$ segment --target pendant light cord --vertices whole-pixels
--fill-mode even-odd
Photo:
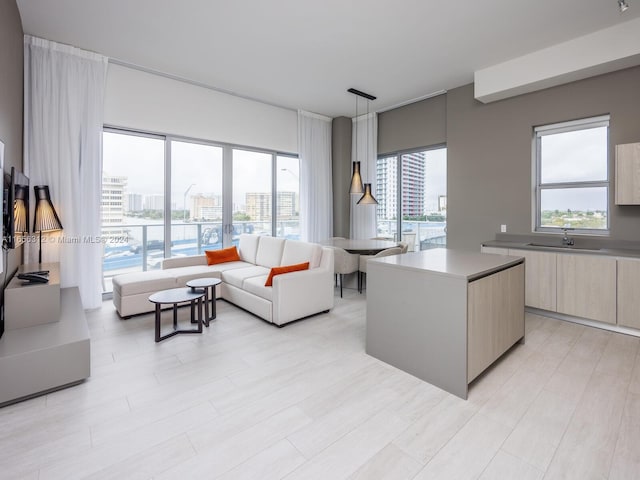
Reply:
[[[356,102],[356,114],[354,126],[355,130],[355,157],[356,157],[354,161],[359,161],[358,152],[358,100],[359,98],[356,94],[355,98]]]

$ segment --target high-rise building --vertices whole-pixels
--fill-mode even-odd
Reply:
[[[403,216],[416,217],[426,214],[425,207],[425,152],[415,152],[417,153],[406,154],[402,155],[402,212]]]
[[[271,202],[271,193],[255,192],[247,192],[245,196],[246,198],[246,212],[252,221],[259,221],[270,220],[272,215]]]
[[[127,176],[113,176],[104,174],[102,180],[101,215],[103,225],[107,226],[111,224],[122,224],[124,220],[125,206],[124,200],[127,183]]]
[[[268,192],[248,192],[246,195],[246,212],[252,221],[263,221],[272,219],[272,195]],[[296,192],[280,191],[276,194],[277,200],[277,218],[281,220],[288,219],[292,219],[298,217],[298,204]]]
[[[379,158],[377,163],[375,196],[378,202],[377,211],[377,216],[379,219],[390,220],[395,219],[397,214],[397,178],[396,157]]]
[[[402,177],[402,216],[418,217],[426,214],[425,205],[425,152],[416,152],[408,154],[404,154],[399,157],[385,157],[377,159],[376,178],[376,189],[375,194],[378,202],[377,215],[378,219],[395,219],[397,214],[397,188],[398,184],[397,177],[397,158],[401,159]]]
[[[124,198],[125,202],[124,208],[126,212],[139,212],[143,210],[143,195],[138,193],[127,193]]]
[[[143,202],[145,210],[157,210],[164,211],[164,195],[160,194],[149,194],[144,196],[144,202]]]
[[[298,205],[297,196],[296,192],[286,191],[278,191],[277,194],[277,218],[281,220],[285,220],[292,219],[298,217]]]
[[[194,218],[200,220],[218,220],[222,219],[222,200],[221,195],[211,195],[198,194],[190,196],[190,203],[189,218]]]

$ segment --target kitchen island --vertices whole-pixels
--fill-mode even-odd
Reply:
[[[445,249],[434,249],[370,260],[367,266],[367,304],[366,353],[460,397],[466,399],[470,382],[474,379],[517,342],[524,339],[524,259],[520,257],[478,253]]]

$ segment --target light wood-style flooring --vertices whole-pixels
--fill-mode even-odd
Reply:
[[[364,354],[366,296],[346,289],[344,300],[336,296],[336,307],[330,312],[278,329],[223,301],[218,301],[218,319],[201,335],[180,336],[155,344],[151,314],[124,321],[117,317],[110,302],[87,316],[92,338],[92,377],[81,385],[0,409],[0,479],[200,479],[373,479],[640,479],[640,339],[533,315],[526,315],[526,344],[518,345],[472,386],[466,402]]]

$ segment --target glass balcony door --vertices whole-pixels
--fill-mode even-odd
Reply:
[[[231,225],[226,232],[230,237],[231,244],[237,245],[239,235],[243,233],[251,233],[261,235],[272,235],[273,204],[272,199],[272,162],[273,154],[239,149],[233,149],[232,154],[232,200],[233,204]]]
[[[101,212],[102,234],[105,239],[103,259],[103,291],[112,292],[111,278],[118,274],[146,270],[160,264],[164,256],[165,231],[164,218],[165,197],[164,192],[165,138],[159,136],[126,134],[105,130],[103,134],[103,171]]]
[[[408,242],[410,251],[414,251],[446,246],[446,148],[437,148],[406,152],[378,157],[376,170],[377,222],[377,236]]]
[[[224,202],[223,187],[223,148],[209,144],[172,140],[170,144],[171,154],[171,235],[170,256],[175,257],[201,254],[205,251],[223,248],[223,206]]]
[[[446,147],[401,154],[401,161],[401,198],[400,205],[401,209],[400,240],[409,244],[409,251],[415,251],[446,246]]]

